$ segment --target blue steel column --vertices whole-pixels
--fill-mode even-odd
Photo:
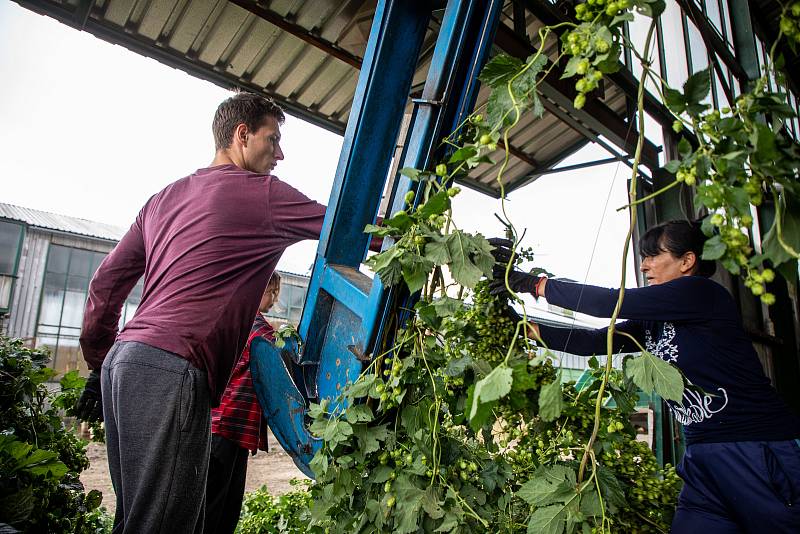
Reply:
[[[437,152],[437,144],[440,139],[454,130],[473,110],[479,89],[478,75],[488,58],[502,7],[502,0],[493,0],[480,2],[467,0],[458,1],[454,0],[448,3],[441,29],[421,98],[415,101],[410,139],[407,144],[401,167],[428,168]],[[399,309],[411,309],[415,300],[413,296],[405,299],[401,306],[392,305],[396,298],[404,298],[387,290],[376,276],[370,293],[368,306],[371,316],[363,319],[360,338],[371,344],[380,337],[389,315]],[[405,176],[401,176],[396,185],[390,209],[392,213],[404,208],[406,193],[417,185]],[[440,149],[438,155],[444,155]]]

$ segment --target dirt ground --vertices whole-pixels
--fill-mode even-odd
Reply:
[[[280,446],[272,434],[269,433],[269,454],[259,451],[257,455],[249,458],[246,486],[245,492],[256,490],[265,484],[272,495],[282,494],[292,489],[289,482],[292,478],[305,479],[305,475],[297,469],[292,460]],[[115,512],[115,497],[108,469],[105,444],[90,443],[87,448],[87,454],[90,461],[90,467],[81,474],[81,479],[87,492],[93,489],[101,491],[103,495],[103,500],[102,504],[112,516]]]

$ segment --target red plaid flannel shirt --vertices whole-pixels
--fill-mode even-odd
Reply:
[[[262,450],[267,451],[267,433],[266,422],[262,416],[262,412],[256,396],[250,371],[250,347],[252,342],[257,336],[261,336],[271,341],[274,337],[274,330],[260,313],[256,316],[246,346],[234,368],[230,379],[224,392],[219,406],[211,411],[212,422],[211,433],[220,435],[251,451]]]

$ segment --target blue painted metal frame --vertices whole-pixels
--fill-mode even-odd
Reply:
[[[488,58],[502,7],[502,0],[478,1],[471,0],[448,2],[426,82],[421,97],[415,101],[411,126],[411,135],[402,157],[402,167],[427,168],[437,152],[443,157],[443,149],[438,150],[435,144],[443,135],[454,131],[471,112],[474,107],[479,88],[478,75]],[[370,294],[368,307],[374,314],[370,317],[365,317],[359,338],[367,340],[381,339],[389,317],[396,310],[411,310],[418,296],[387,290],[376,276]],[[393,213],[405,207],[405,193],[423,186],[402,175],[395,185],[390,212]],[[402,323],[406,318],[406,312],[397,319]],[[415,198],[418,202],[421,195],[415,194]],[[385,249],[392,243],[385,243]]]
[[[250,353],[256,391],[276,437],[305,473],[311,475],[307,464],[321,444],[306,431],[304,401],[326,399],[332,401],[331,410],[340,410],[337,399],[342,388],[357,378],[398,302],[411,305],[416,297],[386,290],[377,277],[373,280],[357,270],[367,251],[369,237],[362,229],[374,220],[387,177],[415,66],[430,16],[426,2],[386,0],[378,4],[350,117],[299,330],[305,344],[301,355],[262,342]],[[447,5],[422,97],[415,101],[412,120],[413,128],[403,156],[404,166],[427,167],[438,149],[434,144],[444,132],[449,133],[471,112],[477,95],[477,74],[487,58],[502,5],[502,0],[451,0]],[[405,192],[419,185],[402,177],[394,187],[391,212],[402,209]]]

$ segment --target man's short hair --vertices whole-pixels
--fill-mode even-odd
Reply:
[[[240,92],[220,103],[217,109],[213,121],[212,127],[215,143],[215,149],[218,150],[231,147],[234,131],[239,124],[245,124],[249,130],[254,131],[263,126],[267,116],[273,117],[279,124],[283,124],[285,116],[281,108],[272,100],[264,96],[248,92]]]

